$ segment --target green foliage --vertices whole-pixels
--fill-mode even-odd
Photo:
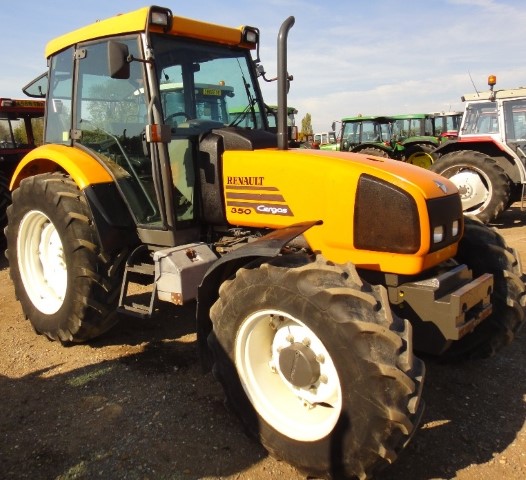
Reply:
[[[300,137],[306,137],[313,134],[312,121],[310,113],[308,113],[302,118],[301,122],[301,126]]]
[[[1,122],[0,120],[0,142],[10,142],[11,138],[7,122],[2,120]]]
[[[37,147],[43,143],[43,125],[44,123],[43,118],[35,118],[31,120],[33,133],[35,144]],[[14,128],[13,133],[17,144],[28,144],[27,133],[23,122],[19,122],[17,126]]]

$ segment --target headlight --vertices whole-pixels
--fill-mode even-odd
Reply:
[[[451,195],[427,200],[430,226],[430,253],[444,248],[454,243],[458,242],[462,227],[462,206],[459,195]]]
[[[433,233],[433,243],[439,243],[443,241],[444,239],[444,233],[445,231],[443,226],[438,226],[434,228]]]
[[[452,236],[455,237],[459,234],[459,221],[457,220],[455,220],[452,225]]]

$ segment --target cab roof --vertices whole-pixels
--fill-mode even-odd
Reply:
[[[170,9],[157,7],[144,7],[140,9],[101,20],[58,37],[48,42],[45,49],[45,54],[47,58],[58,52],[78,43],[105,37],[144,31],[147,27],[150,12],[153,8],[157,10],[165,10],[171,13]],[[170,35],[186,37],[226,44],[243,46],[242,41],[242,35],[243,27],[232,28],[182,17],[173,16],[170,30],[165,33]],[[163,27],[150,24],[149,31],[163,32]]]

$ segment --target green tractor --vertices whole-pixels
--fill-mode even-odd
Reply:
[[[398,154],[403,156],[404,161],[424,168],[428,168],[432,165],[434,161],[432,153],[439,145],[439,139],[435,134],[433,116],[429,114],[404,114],[393,116],[392,143],[396,145],[395,150]]]
[[[342,136],[340,144],[340,150],[360,153],[398,160],[413,164],[428,169],[433,162],[432,152],[439,145],[439,140],[434,134],[434,127],[431,114],[407,114],[405,115],[383,116],[363,116],[349,117],[342,119]]]
[[[336,133],[333,129],[332,131],[316,133],[314,135],[314,141],[318,146],[320,150],[339,151],[340,145],[337,140]]]
[[[384,116],[360,116],[342,118],[342,131],[340,141],[340,150],[388,158],[393,158],[391,154],[393,148],[391,144],[392,130],[392,118]]]

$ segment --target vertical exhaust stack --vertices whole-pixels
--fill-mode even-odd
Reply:
[[[287,99],[288,86],[289,78],[287,70],[287,37],[289,31],[295,23],[295,18],[291,16],[285,20],[280,28],[277,41],[278,55],[277,59],[278,65],[278,112],[277,116],[278,138],[278,149],[283,150],[288,150],[288,133],[287,120],[288,116]]]

